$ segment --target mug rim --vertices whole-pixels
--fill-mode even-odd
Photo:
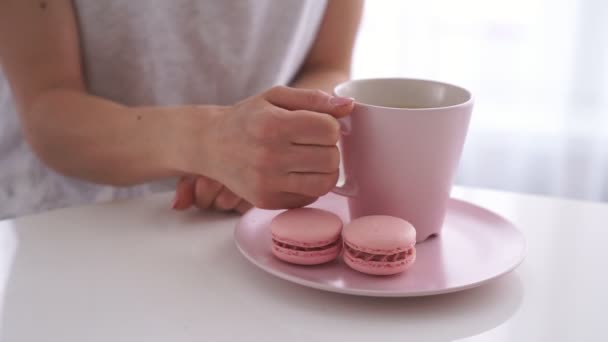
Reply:
[[[355,99],[355,104],[362,106],[373,108],[401,111],[428,111],[439,110],[463,107],[473,104],[474,100],[473,94],[467,89],[461,86],[446,82],[428,79],[420,78],[394,77],[381,77],[377,78],[364,78],[347,80],[335,86],[332,93],[336,96],[342,96],[337,93],[343,88],[349,84],[357,83],[361,83],[373,81],[411,81],[429,83],[451,87],[459,89],[465,92],[468,97],[466,101],[447,106],[441,106],[422,108],[409,108],[391,107],[371,104],[360,102]]]

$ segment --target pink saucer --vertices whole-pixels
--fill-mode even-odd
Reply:
[[[441,235],[416,245],[417,252],[416,263],[405,273],[380,278],[360,273],[351,269],[340,259],[326,264],[315,266],[301,266],[288,264],[276,259],[271,252],[271,234],[268,226],[273,217],[282,212],[257,209],[252,210],[242,217],[235,230],[235,240],[238,248],[247,259],[265,271],[283,279],[306,286],[323,290],[356,295],[386,297],[404,297],[433,295],[458,291],[476,287],[507,273],[517,267],[525,259],[526,243],[522,233],[506,220],[490,211],[463,201],[451,199],[448,206],[448,211]],[[346,222],[348,209],[344,198],[333,194],[329,194],[310,206],[332,211]]]

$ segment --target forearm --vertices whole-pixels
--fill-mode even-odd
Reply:
[[[296,88],[319,89],[332,94],[335,86],[349,79],[350,78],[350,74],[348,70],[343,70],[335,68],[303,68],[292,84]]]
[[[53,90],[40,95],[28,109],[29,113],[23,116],[25,135],[40,159],[50,167],[65,175],[99,183],[115,185],[133,185],[145,182],[179,175],[188,172],[187,155],[195,153],[204,161],[205,149],[204,145],[205,127],[209,126],[215,113],[214,107],[185,107],[181,108],[153,107],[128,107],[77,91],[65,90]],[[195,146],[190,146],[200,137],[201,145],[198,151],[194,152]]]

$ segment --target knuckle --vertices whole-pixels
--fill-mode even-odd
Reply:
[[[315,90],[311,90],[306,93],[307,98],[307,102],[311,104],[312,105],[318,105],[322,103],[327,99],[328,94],[323,91],[318,89],[313,89]]]
[[[339,170],[335,170],[330,176],[330,191],[336,186],[339,180],[340,176]]]
[[[339,169],[340,159],[340,153],[338,148],[336,147],[332,147],[329,152],[328,160],[328,164],[327,166],[330,171],[336,171]]]
[[[282,85],[278,85],[270,88],[266,93],[267,95],[271,96],[281,94],[288,90],[289,88],[286,86]]]
[[[325,195],[333,188],[333,184],[331,184],[331,175],[316,175],[296,180],[292,185],[292,192],[304,196],[312,196],[316,197]]]
[[[256,141],[267,141],[271,139],[276,136],[279,131],[280,126],[281,126],[279,113],[275,111],[270,108],[265,108],[263,112],[258,116],[257,120],[253,121],[250,132]]]
[[[204,195],[198,196],[196,198],[196,206],[201,209],[207,209],[211,206],[212,202],[212,201],[209,200],[206,194],[202,194]]]
[[[276,85],[270,88],[270,90],[274,92],[281,92],[289,89],[290,88],[284,85]]]
[[[319,195],[324,195],[333,189],[334,186],[336,185],[337,179],[333,173],[331,174],[325,175],[320,178],[318,185]]]
[[[215,201],[215,204],[218,209],[224,210],[229,209],[230,204],[229,201],[230,200],[228,195],[224,192],[221,192],[217,197]]]
[[[341,135],[340,129],[340,125],[336,119],[330,118],[329,122],[328,136],[329,142],[330,142],[335,145],[339,142]]]

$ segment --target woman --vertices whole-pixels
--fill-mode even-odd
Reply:
[[[342,0],[250,0],[236,1],[186,0],[173,1],[79,0],[0,1],[0,219],[58,207],[141,194],[166,186],[166,180],[180,176],[173,208],[182,209],[192,206],[244,212],[252,205],[264,208],[288,208],[306,205],[330,190],[337,181],[339,154],[335,144],[340,133],[336,118],[350,114],[353,100],[328,95],[334,85],[349,78],[352,50],[361,14],[362,1]],[[284,83],[292,87],[273,87]]]

